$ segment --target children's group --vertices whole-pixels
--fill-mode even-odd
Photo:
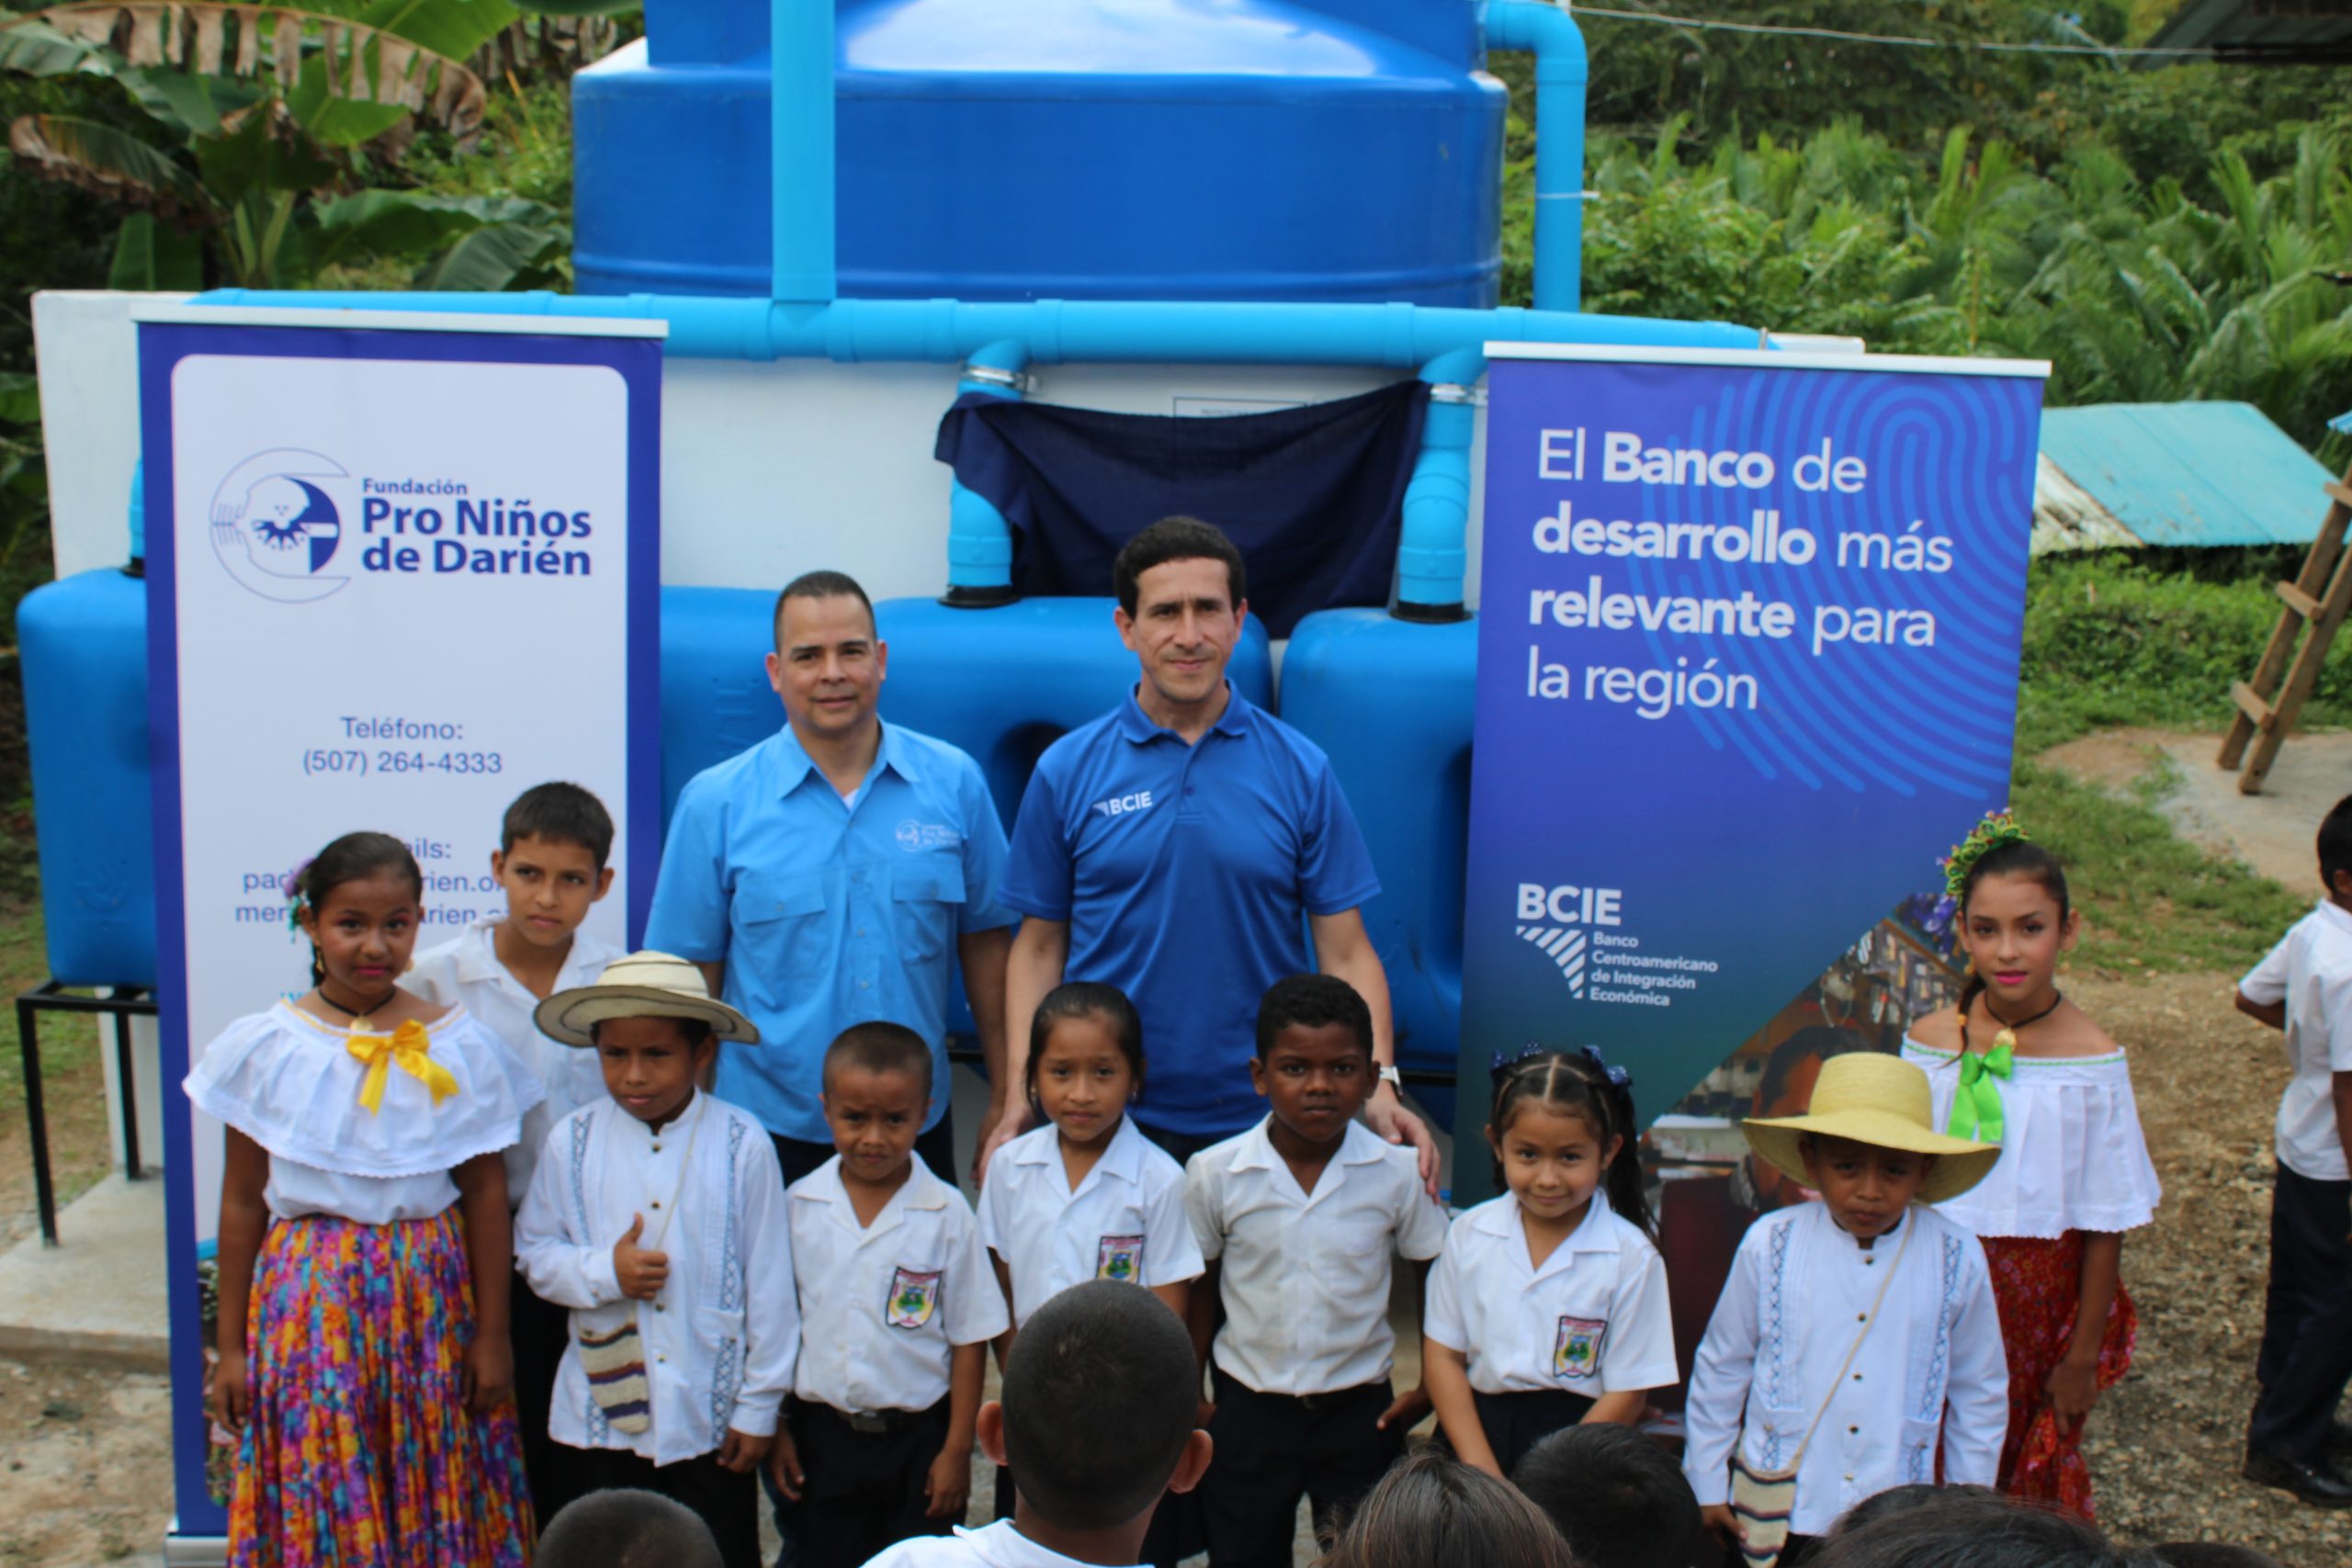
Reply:
[[[506,908],[422,953],[423,877],[400,839],[371,831],[338,837],[287,879],[311,985],[231,1025],[198,1055],[186,1090],[227,1129],[219,1231],[218,1431],[238,1447],[229,1530],[234,1564],[761,1562],[762,1498],[799,1568],[1065,1568],[1073,1563],[1286,1568],[1304,1498],[1333,1564],[1935,1563],[1942,1539],[2016,1548],[1968,1562],[2126,1562],[2096,1529],[2084,1424],[2132,1360],[2137,1324],[2120,1255],[2159,1201],[2124,1053],[2056,984],[2080,923],[2059,861],[2006,816],[1980,824],[1947,863],[1968,976],[1958,1003],[1915,1021],[1899,1052],[1833,1055],[1801,1109],[1741,1123],[1757,1163],[1810,1195],[1750,1224],[1688,1367],[1679,1362],[1629,1068],[1589,1046],[1498,1051],[1486,1135],[1499,1196],[1450,1216],[1438,1201],[1433,1140],[1398,1096],[1385,979],[1359,913],[1379,883],[1323,755],[1225,680],[1247,607],[1240,558],[1209,525],[1168,519],[1121,554],[1114,623],[1140,671],[1125,702],[1046,750],[1007,839],[972,759],[877,716],[888,651],[854,581],[811,572],[780,594],[768,672],[787,720],[775,736],[693,780],[672,819],[644,952],[620,953],[582,928],[612,883],[613,822],[588,790],[548,783],[512,803],[492,863]],[[2352,1350],[2352,797],[2319,830],[2324,899],[2241,985],[2240,1009],[2284,1031],[2295,1077],[2278,1113],[2272,1274],[2244,1474],[2324,1507],[2352,1504],[2337,1415]],[[958,1171],[944,1050],[958,974],[994,1096]],[[1396,1389],[1390,1299],[1401,1257],[1421,1307],[1420,1382]],[[966,1530],[975,1445],[995,1464],[994,1526]],[[1681,1456],[1642,1429],[1679,1397]]]

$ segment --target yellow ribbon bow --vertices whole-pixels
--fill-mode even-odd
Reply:
[[[2005,1128],[2003,1099],[1993,1078],[2007,1079],[2013,1077],[2015,1039],[2006,1028],[1996,1037],[1993,1050],[1983,1054],[1962,1052],[1959,1061],[1960,1076],[1947,1128],[1948,1134],[1995,1145],[2002,1141]]]
[[[435,1107],[444,1100],[460,1092],[460,1084],[447,1068],[431,1059],[429,1033],[422,1024],[412,1019],[400,1024],[390,1035],[350,1035],[345,1043],[349,1054],[368,1066],[359,1094],[360,1102],[373,1114],[379,1112],[390,1069],[395,1064],[425,1085]]]

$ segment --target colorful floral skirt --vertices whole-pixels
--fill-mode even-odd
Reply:
[[[535,1539],[513,1403],[479,1419],[466,1412],[461,1385],[473,1323],[472,1296],[461,1229],[454,1207],[431,1219],[370,1225],[322,1215],[274,1224],[261,1248],[248,1312],[249,1408],[228,1523],[232,1568],[521,1568]]]
[[[2045,1382],[2070,1349],[2079,1308],[2084,1235],[2073,1230],[2057,1238],[1984,1237],[2007,1361],[2009,1419],[1996,1484],[2004,1494],[2063,1506],[2089,1520],[2095,1517],[2090,1477],[2080,1450],[2081,1429],[2065,1430],[2046,1401]],[[2137,1317],[2131,1297],[2119,1282],[2098,1352],[2096,1385],[2104,1392],[2120,1379],[2130,1365],[2136,1341]]]

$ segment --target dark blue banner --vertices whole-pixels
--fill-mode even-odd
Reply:
[[[1592,349],[1491,349],[1476,725],[1466,886],[1463,1048],[1465,1082],[1484,1083],[1491,1055],[1527,1043],[1598,1045],[1632,1065],[1645,1121],[1668,1109],[1903,899],[1933,882],[1935,859],[2007,795],[2042,375],[2040,364],[1756,353],[1626,361]],[[1462,1126],[1475,1139],[1485,1108],[1464,1096]]]

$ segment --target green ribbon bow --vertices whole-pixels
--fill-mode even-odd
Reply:
[[[1959,1081],[1947,1127],[1948,1134],[1990,1144],[2001,1143],[2004,1133],[2004,1106],[1998,1087],[1991,1078],[2007,1079],[2013,1077],[2014,1040],[2005,1029],[1989,1053],[1978,1054],[1962,1051],[1959,1060]]]

